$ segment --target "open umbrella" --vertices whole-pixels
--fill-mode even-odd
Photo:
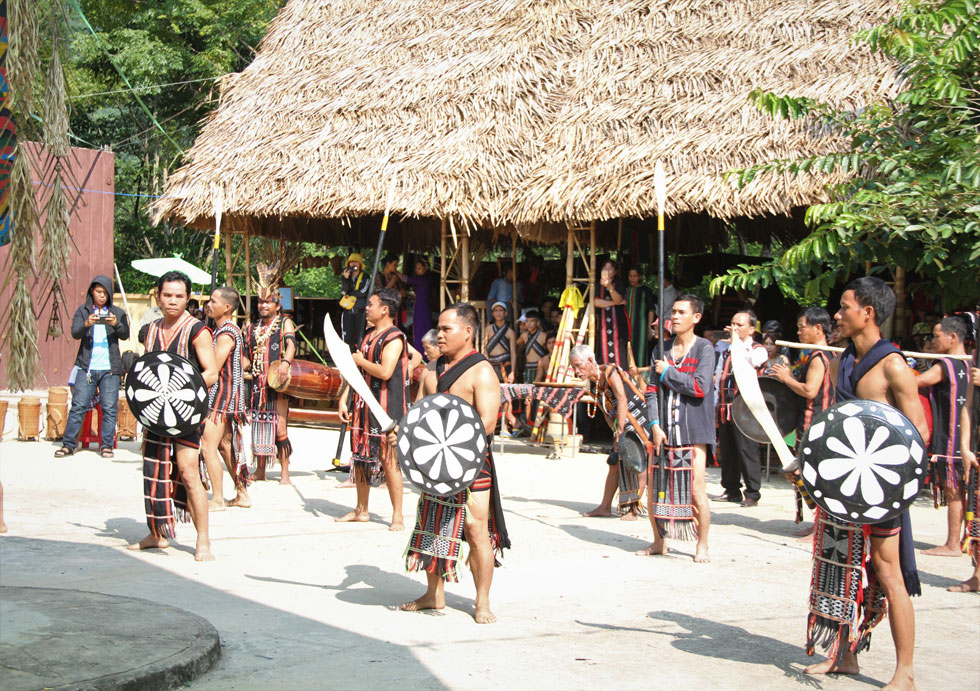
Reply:
[[[170,271],[179,271],[187,275],[193,284],[206,285],[211,285],[211,275],[183,259],[178,255],[170,257],[166,257],[135,260],[130,263],[132,267],[142,272],[159,277]]]

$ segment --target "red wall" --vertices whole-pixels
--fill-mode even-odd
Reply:
[[[114,278],[113,260],[114,156],[111,152],[72,148],[69,155],[71,163],[71,179],[64,182],[66,186],[79,189],[65,189],[71,213],[70,232],[75,244],[71,251],[70,276],[60,281],[67,304],[61,305],[60,313],[63,331],[59,339],[45,340],[52,309],[50,297],[51,280],[43,275],[31,280],[31,290],[38,315],[38,346],[40,353],[40,370],[34,384],[36,390],[65,384],[77,352],[78,342],[71,337],[70,326],[74,312],[84,301],[86,292],[94,276],[101,274]],[[51,173],[43,145],[28,142],[24,145],[31,167],[33,182],[50,183]],[[52,189],[47,184],[35,184],[36,199],[41,216]],[[4,343],[3,361],[0,365],[0,390],[9,388],[6,366],[8,345]],[[9,265],[10,244],[0,248],[0,269],[5,275],[12,270]],[[12,292],[12,285],[0,292],[0,311],[7,312]],[[0,316],[0,330],[6,334],[6,313]],[[35,252],[38,257],[40,249],[36,239]],[[14,219],[14,233],[19,230]]]

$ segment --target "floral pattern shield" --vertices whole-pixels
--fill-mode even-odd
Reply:
[[[408,409],[399,426],[397,445],[398,459],[407,479],[422,492],[439,496],[448,496],[465,490],[473,483],[486,460],[487,442],[483,422],[473,406],[457,396],[445,393],[437,393],[423,398]]]
[[[898,515],[908,507],[919,493],[926,476],[927,455],[925,445],[916,427],[896,408],[876,401],[864,400],[850,400],[833,405],[816,417],[799,444],[798,455],[803,485],[820,507],[839,519],[857,523],[877,523]]]
[[[162,436],[177,437],[190,433],[200,426],[208,411],[207,388],[200,372],[190,361],[174,353],[158,351],[145,354],[135,362],[126,377],[125,395],[133,414],[147,430]]]

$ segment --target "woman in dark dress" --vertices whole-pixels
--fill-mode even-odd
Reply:
[[[413,309],[412,344],[419,353],[424,352],[422,338],[433,327],[432,320],[432,283],[428,270],[428,262],[421,258],[416,260],[414,267],[414,275],[403,275],[403,281],[414,289],[415,299]]]
[[[618,264],[610,260],[603,265],[594,303],[597,317],[597,328],[595,353],[599,364],[614,364],[625,369],[629,368],[628,357],[628,347],[630,336],[630,325],[626,310],[626,284],[618,274]]]

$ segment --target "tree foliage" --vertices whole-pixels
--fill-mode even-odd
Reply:
[[[902,266],[919,277],[922,289],[941,299],[946,308],[980,300],[980,8],[971,0],[908,0],[898,15],[883,25],[859,33],[854,40],[893,59],[902,76],[903,92],[894,99],[871,104],[857,111],[843,111],[810,99],[756,91],[751,96],[760,109],[778,118],[808,118],[816,127],[835,127],[850,142],[846,151],[794,160],[777,160],[730,174],[741,187],[762,173],[808,174],[841,172],[850,174],[848,181],[829,189],[830,202],[809,207],[805,218],[813,233],[766,264],[740,267],[712,280],[712,293],[731,288],[805,283],[803,299],[808,303],[820,302],[840,282],[869,263],[884,270]]]
[[[76,15],[73,19],[67,70],[72,103],[71,127],[76,139],[75,145],[107,148],[115,153],[116,169],[115,243],[116,260],[128,290],[147,290],[154,279],[130,268],[130,260],[179,253],[193,263],[204,265],[210,257],[210,239],[201,232],[172,225],[151,226],[147,212],[147,203],[162,192],[168,173],[181,163],[183,151],[192,145],[202,118],[217,105],[219,77],[243,69],[252,60],[258,41],[285,0],[76,0],[93,31]],[[125,75],[134,91],[127,87],[120,72]],[[148,114],[135,98],[134,92],[146,106]]]

